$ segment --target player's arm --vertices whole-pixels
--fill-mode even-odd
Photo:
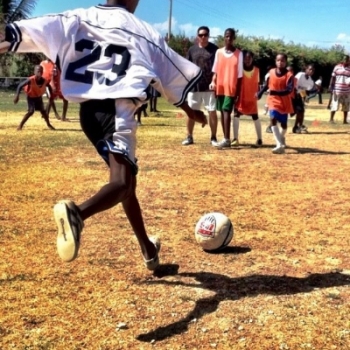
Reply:
[[[13,101],[15,105],[16,104],[17,104],[19,100],[19,97],[20,93],[24,86],[29,85],[30,81],[30,79],[26,79],[26,80],[20,83],[17,87],[15,96]]]
[[[0,54],[3,53],[9,52],[8,51],[11,45],[11,43],[7,41],[4,41],[0,43]]]
[[[268,76],[264,83],[261,89],[260,90],[259,92],[258,90],[257,97],[259,99],[260,101],[260,99],[264,93],[268,90],[269,84],[269,78]]]

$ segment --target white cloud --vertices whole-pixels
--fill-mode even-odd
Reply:
[[[169,24],[169,20],[164,21],[166,22],[158,23],[153,23],[152,26],[159,32],[164,35],[168,32]],[[174,28],[178,27],[177,26],[177,22],[175,18],[173,16],[172,18],[172,22],[171,25],[173,34],[174,32]]]
[[[336,39],[340,41],[350,41],[350,35],[349,35],[345,33],[339,33]]]

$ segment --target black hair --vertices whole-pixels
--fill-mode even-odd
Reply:
[[[284,57],[286,61],[288,61],[288,57],[287,54],[283,53],[279,52],[281,53],[277,53],[276,57],[277,59],[277,55],[278,56],[280,55]]]
[[[235,39],[236,37],[236,31],[232,28],[227,28],[224,33],[229,32],[232,34]]]
[[[243,53],[243,57],[245,57],[246,55],[250,55],[253,59],[255,57],[254,53],[250,50],[243,50],[242,53]]]
[[[209,28],[206,26],[201,26],[197,29],[197,33],[198,35],[201,30],[206,30],[208,33],[209,35],[210,31]]]

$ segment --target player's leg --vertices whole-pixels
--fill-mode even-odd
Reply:
[[[194,120],[187,117],[186,124],[187,134],[186,138],[182,141],[182,145],[186,145],[184,146],[190,145],[194,143],[193,134],[195,122]],[[189,107],[190,107],[195,110],[200,110],[202,106],[200,99],[200,93],[198,92],[190,92],[187,98]]]
[[[277,147],[273,148],[272,153],[279,154],[284,153],[283,141],[281,133],[278,126],[278,122],[284,123],[287,121],[283,119],[283,117],[287,118],[287,115],[281,115],[278,111],[272,110],[269,111],[270,115],[271,121],[272,126],[271,127],[274,138],[276,142],[276,146]]]
[[[35,103],[34,99],[28,96],[27,95],[27,100],[28,110],[27,112],[23,117],[18,127],[17,128],[18,131],[22,130],[23,127],[29,118],[34,114],[35,110]]]
[[[61,121],[69,121],[69,119],[67,119],[68,103],[68,102],[62,95],[61,97],[63,101],[63,105],[62,116]]]
[[[263,142],[262,141],[262,132],[261,123],[258,114],[253,114],[252,117],[253,123],[254,121],[254,126],[256,131],[257,139],[256,145],[258,146],[262,146]]]
[[[334,118],[335,114],[339,107],[339,100],[337,95],[336,94],[332,94],[332,99],[330,107],[331,111],[330,112],[330,118],[329,122],[331,123],[335,123]]]
[[[231,146],[236,147],[240,146],[239,145],[239,131],[240,117],[242,114],[236,110],[234,113],[233,124],[233,140],[231,144]]]
[[[211,92],[203,92],[202,95],[202,102],[209,114],[209,124],[211,132],[211,140],[210,140],[212,145],[215,146],[217,142],[217,131],[218,119],[216,109],[216,98],[214,92],[210,91]]]
[[[219,148],[226,148],[231,146],[230,136],[231,122],[231,114],[233,109],[234,99],[226,96],[220,95],[216,97],[217,106],[217,110],[221,112],[221,120],[224,137],[222,141],[218,142],[215,146]]]
[[[43,119],[45,120],[46,124],[50,130],[55,130],[55,129],[51,124],[49,120],[49,116],[47,113],[46,109],[45,109],[42,97],[40,97],[36,99],[35,104],[35,109],[39,111],[40,111],[41,114]]]

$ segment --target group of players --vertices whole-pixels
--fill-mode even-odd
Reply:
[[[228,28],[224,34],[224,48],[219,48],[209,41],[210,32],[208,27],[202,26],[197,29],[197,43],[188,50],[187,59],[196,64],[202,69],[203,74],[201,79],[188,96],[189,105],[195,109],[205,108],[209,114],[211,133],[211,145],[220,148],[239,147],[239,122],[242,115],[252,116],[257,138],[256,144],[259,148],[263,143],[262,138],[261,125],[258,114],[258,100],[267,92],[266,107],[270,116],[270,124],[267,131],[273,133],[277,145],[271,152],[280,154],[285,152],[285,138],[287,129],[288,115],[295,116],[295,121],[292,133],[305,133],[307,129],[304,124],[305,102],[305,91],[316,91],[320,88],[315,84],[312,78],[314,71],[313,65],[308,65],[304,71],[294,75],[293,68],[287,65],[287,56],[281,53],[276,56],[275,67],[268,70],[263,86],[259,89],[260,73],[259,68],[254,65],[254,54],[247,50],[240,50],[234,46],[235,30]],[[187,125],[187,138],[181,143],[186,146],[194,143],[193,131],[195,123],[188,118]],[[224,137],[222,141],[218,142],[216,137],[218,120],[217,111],[221,113],[221,120]],[[233,113],[233,139],[230,138],[231,120],[231,113]],[[277,126],[279,122],[281,129]]]

